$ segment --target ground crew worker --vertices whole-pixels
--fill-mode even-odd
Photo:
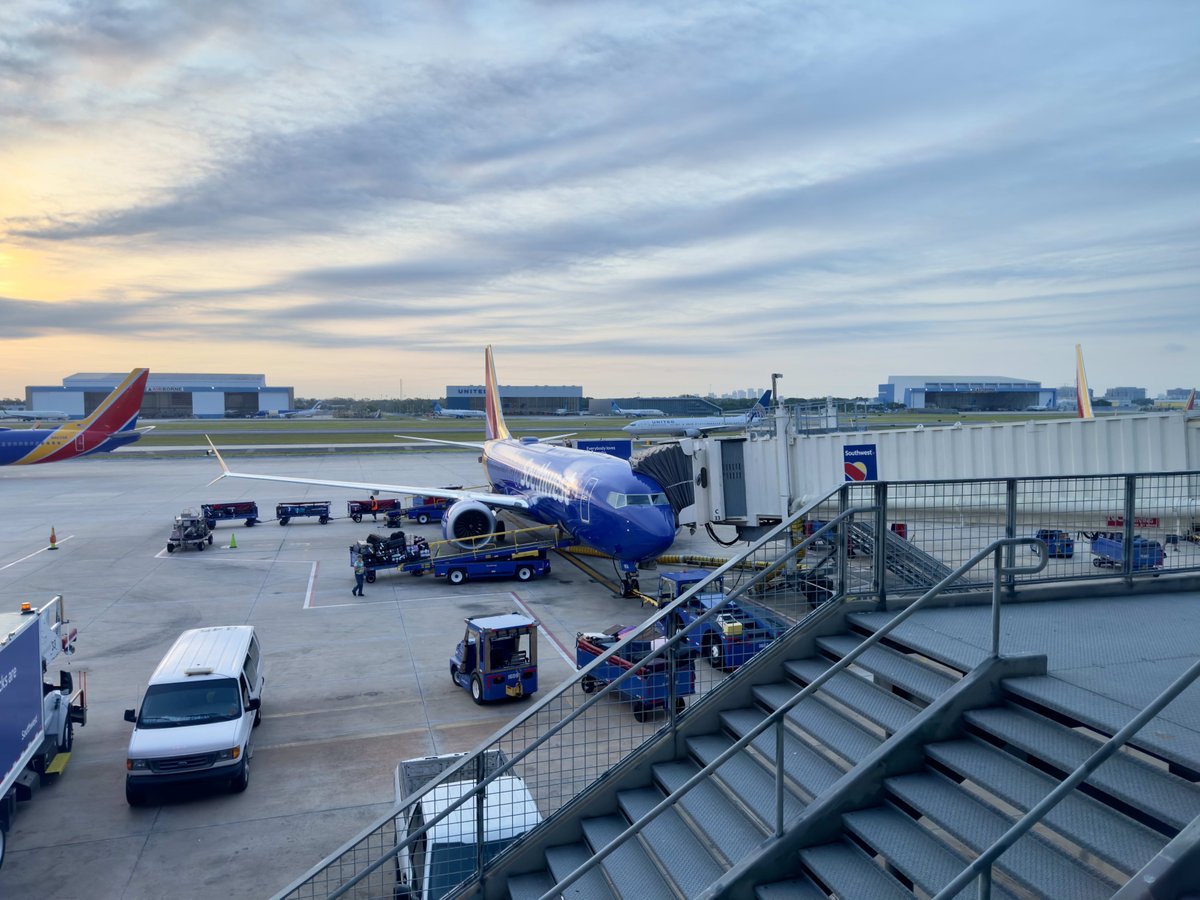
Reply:
[[[377,521],[377,514],[379,510],[379,505],[377,497],[375,493],[372,493],[370,499],[370,510],[373,517],[373,521]]]
[[[354,574],[356,583],[354,588],[351,594],[362,597],[366,571],[366,568],[361,553],[355,557]]]

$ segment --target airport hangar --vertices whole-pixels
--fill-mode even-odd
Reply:
[[[914,376],[889,376],[888,382],[878,386],[877,401],[882,404],[899,403],[910,409],[940,409],[962,411],[986,411],[1021,410],[1031,407],[1052,408],[1056,405],[1058,390],[1053,388],[1043,388],[1040,382],[999,376]]]
[[[294,408],[294,387],[268,387],[263,374],[211,374],[150,372],[140,415],[147,418],[211,418],[242,417]],[[26,391],[26,408],[33,413],[43,410],[61,411],[81,418],[91,413],[129,373],[78,373],[64,378],[61,386],[27,386]]]

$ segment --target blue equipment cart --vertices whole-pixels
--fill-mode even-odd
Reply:
[[[588,694],[614,681],[631,668],[636,673],[612,691],[619,699],[630,702],[635,720],[643,722],[660,710],[667,710],[671,698],[670,661],[666,654],[644,661],[664,640],[650,627],[624,648],[621,655],[613,655],[580,682],[581,689]],[[596,660],[615,644],[640,626],[614,626],[604,633],[577,633],[576,656],[577,669],[581,669]],[[685,696],[695,693],[695,651],[685,644],[675,647],[675,669],[674,700],[677,713],[685,708]]]
[[[739,601],[726,602],[715,615],[699,625],[692,624],[724,600],[722,577],[710,584],[710,590],[694,595],[671,614],[672,621],[661,619],[656,628],[664,634],[671,625],[676,632],[691,627],[685,639],[689,646],[705,656],[713,667],[723,671],[735,670],[769,645],[790,626],[786,620],[763,607]],[[660,574],[659,606],[664,606],[682,596],[687,590],[707,576],[704,571],[691,570]]]
[[[201,504],[201,514],[210,529],[216,528],[216,521],[240,519],[245,520],[245,526],[251,527],[260,521],[258,508],[255,501],[235,501],[233,502],[206,504]]]
[[[285,527],[292,518],[313,517],[318,518],[320,524],[327,524],[330,519],[330,511],[331,501],[297,501],[280,503],[276,507],[276,515],[280,525]]]
[[[1097,534],[1091,541],[1092,564],[1097,567],[1121,567],[1124,560],[1124,546],[1123,535],[1119,532]],[[1161,568],[1165,560],[1164,547],[1157,541],[1148,540],[1136,536],[1132,540],[1131,568],[1134,572]]]

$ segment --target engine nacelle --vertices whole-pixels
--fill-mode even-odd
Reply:
[[[491,508],[478,500],[458,500],[448,508],[442,519],[442,527],[445,538],[466,549],[472,549],[485,546],[492,541],[496,528],[495,515]]]

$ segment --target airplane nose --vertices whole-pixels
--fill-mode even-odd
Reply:
[[[627,548],[631,555],[638,560],[656,557],[668,549],[674,541],[675,527],[672,514],[669,508],[656,507],[644,510],[639,522],[640,539]]]

